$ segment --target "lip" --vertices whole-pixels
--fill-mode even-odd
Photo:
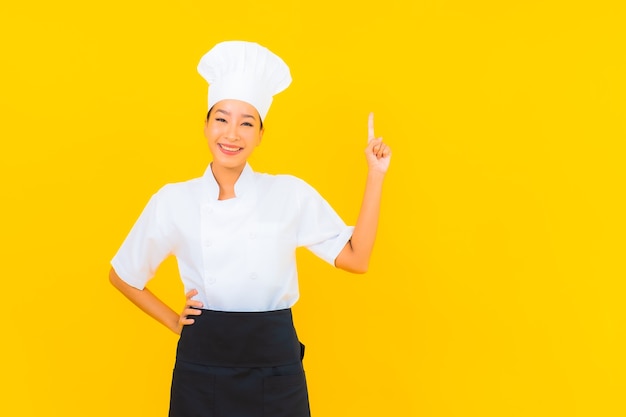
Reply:
[[[243,148],[235,146],[218,143],[219,144],[217,144],[221,152],[225,154],[230,156],[239,154],[243,149]]]

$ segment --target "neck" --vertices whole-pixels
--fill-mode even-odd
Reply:
[[[231,168],[215,165],[217,164],[211,163],[211,169],[214,177],[219,186],[219,201],[236,197],[234,189],[235,184],[239,178],[245,166]]]

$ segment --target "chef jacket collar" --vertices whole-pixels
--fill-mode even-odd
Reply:
[[[243,197],[250,192],[253,188],[254,176],[254,172],[247,162],[243,170],[235,184],[235,196],[238,198]],[[208,195],[211,200],[218,200],[219,196],[219,185],[214,177],[210,163],[203,176],[208,186]]]

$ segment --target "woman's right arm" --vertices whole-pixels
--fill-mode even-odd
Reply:
[[[109,274],[109,279],[112,285],[116,288],[127,298],[143,311],[175,333],[180,334],[183,326],[193,324],[194,320],[188,316],[190,316],[202,314],[198,308],[202,308],[202,303],[191,298],[198,294],[196,290],[189,291],[186,295],[187,300],[183,311],[180,315],[173,310],[146,288],[140,290],[128,284],[119,277],[115,270],[112,267]]]

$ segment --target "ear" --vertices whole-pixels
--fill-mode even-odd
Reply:
[[[207,138],[208,140],[208,135],[209,123],[208,119],[204,121],[203,133],[206,139]]]
[[[258,141],[257,146],[260,145],[264,132],[265,128],[264,126],[260,131],[259,133],[259,137]]]

